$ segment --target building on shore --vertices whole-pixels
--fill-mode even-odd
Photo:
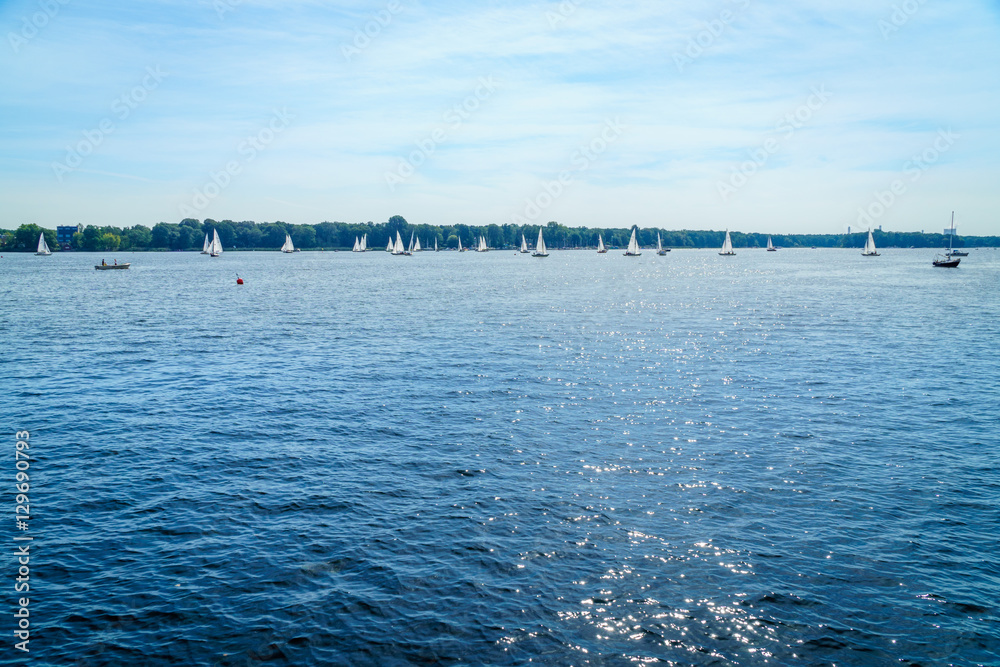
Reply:
[[[73,235],[74,233],[83,231],[83,226],[78,224],[79,225],[65,226],[57,226],[56,235],[57,233],[57,242],[60,246],[65,248],[71,244]]]

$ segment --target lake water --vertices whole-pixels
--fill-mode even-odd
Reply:
[[[0,261],[0,342],[8,508],[13,508],[14,431],[31,431],[31,656],[36,664],[333,665],[484,664],[618,665],[659,661],[674,665],[1000,665],[1000,250],[974,249],[957,270],[932,268],[933,250],[887,250],[871,259],[854,250],[738,250],[736,258],[698,249],[625,259],[620,252],[555,251],[545,260],[505,251],[434,254],[229,252],[217,259],[192,253],[107,254],[134,264],[129,271],[94,271],[99,254],[5,255]],[[1,660],[17,659],[8,614]],[[3,601],[14,610],[14,556],[2,566],[11,582]]]

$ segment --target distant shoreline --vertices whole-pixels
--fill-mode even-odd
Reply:
[[[322,222],[315,224],[290,224],[279,221],[273,222],[186,219],[176,223],[159,222],[151,228],[138,224],[128,228],[109,226],[60,226],[57,232],[27,223],[13,231],[0,229],[0,252],[34,252],[42,233],[52,251],[63,250],[102,252],[145,251],[201,251],[205,241],[217,233],[225,251],[278,251],[288,235],[297,249],[327,252],[350,252],[357,241],[365,238],[368,251],[379,251],[400,236],[406,246],[411,239],[428,252],[436,245],[442,250],[474,247],[482,236],[489,248],[501,250],[519,248],[524,237],[530,245],[542,230],[549,249],[596,248],[600,239],[610,249],[626,247],[634,227],[596,228],[571,228],[554,221],[541,225],[490,224],[481,226],[412,224],[398,214],[381,223]],[[863,248],[867,237],[868,229],[845,234],[772,234],[760,232],[741,232],[731,228],[729,232],[734,249],[766,248],[769,240],[778,248]],[[1000,236],[951,236],[944,233],[898,232],[872,229],[877,248],[947,248],[951,239],[955,248],[1000,247]],[[635,227],[638,244],[644,248],[655,248],[660,240],[664,249],[721,248],[727,230],[672,230]]]
[[[51,254],[78,254],[99,255],[144,253],[159,254],[202,254],[198,249],[173,250],[160,248],[97,250],[76,249],[64,250],[53,248]],[[856,251],[862,247],[844,246],[803,246],[778,247],[782,250],[833,250]],[[349,248],[302,248],[295,251],[305,253],[335,253],[356,254]],[[224,253],[244,253],[248,252],[281,253],[279,248],[232,248],[224,249]],[[940,249],[935,246],[905,247],[892,246],[880,246],[879,250],[915,250]],[[567,248],[547,248],[552,252],[588,251],[593,252],[597,251],[597,246]],[[718,247],[672,247],[669,251],[718,251]],[[34,249],[5,249],[2,253],[17,254],[35,254]],[[996,245],[973,246],[967,245],[963,249],[991,250],[1000,248],[1000,244]],[[458,252],[457,248],[441,248],[439,251],[424,249],[419,252],[432,254],[436,252]],[[489,249],[494,252],[509,252],[518,251],[517,247],[510,246]],[[735,249],[746,251],[766,251],[766,247],[744,247],[734,246]],[[383,248],[370,248],[362,252],[390,254]],[[626,247],[606,246],[609,251],[624,250]],[[639,246],[644,251],[655,252],[655,247]],[[474,253],[473,249],[462,249]]]

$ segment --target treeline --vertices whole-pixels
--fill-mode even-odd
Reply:
[[[369,249],[383,248],[399,233],[407,245],[412,234],[426,247],[456,248],[460,240],[463,247],[473,246],[483,235],[491,248],[513,248],[519,246],[522,233],[533,247],[539,226],[499,225],[448,225],[410,224],[401,216],[393,216],[387,222],[373,223],[322,222],[317,224],[291,224],[279,221],[267,223],[185,219],[177,223],[159,223],[151,228],[141,225],[125,228],[89,225],[72,236],[70,249],[95,251],[138,250],[201,250],[205,236],[217,231],[225,249],[279,249],[284,242],[286,234],[290,235],[297,249],[352,249],[355,239],[367,234]],[[599,233],[608,247],[626,247],[632,228],[570,228],[553,221],[544,226],[546,245],[550,248],[596,247]],[[638,243],[644,247],[655,247],[659,231],[664,246],[678,248],[720,247],[724,239],[725,231],[667,230],[644,228],[637,231]],[[851,234],[772,234],[772,243],[779,247],[827,247],[862,248],[868,231]],[[35,251],[39,233],[44,233],[52,251],[60,249],[56,241],[56,232],[33,225],[22,225],[15,231],[0,231],[0,250]],[[944,247],[948,245],[948,236],[941,234],[872,231],[877,247]],[[766,247],[769,234],[732,231],[731,236],[734,247]],[[954,247],[1000,246],[1000,236],[955,237]]]

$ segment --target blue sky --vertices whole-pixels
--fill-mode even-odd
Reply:
[[[0,152],[0,228],[24,223],[146,225],[188,217],[306,223],[328,220],[379,222],[397,213],[418,224],[557,222],[572,226],[628,226],[752,231],[837,233],[871,224],[887,230],[941,230],[955,209],[960,234],[1000,234],[1000,6],[995,2],[855,2],[767,3],[751,0],[680,3],[633,1],[344,2],[243,0],[155,1],[127,4],[83,0],[37,0],[0,3],[2,112]]]

